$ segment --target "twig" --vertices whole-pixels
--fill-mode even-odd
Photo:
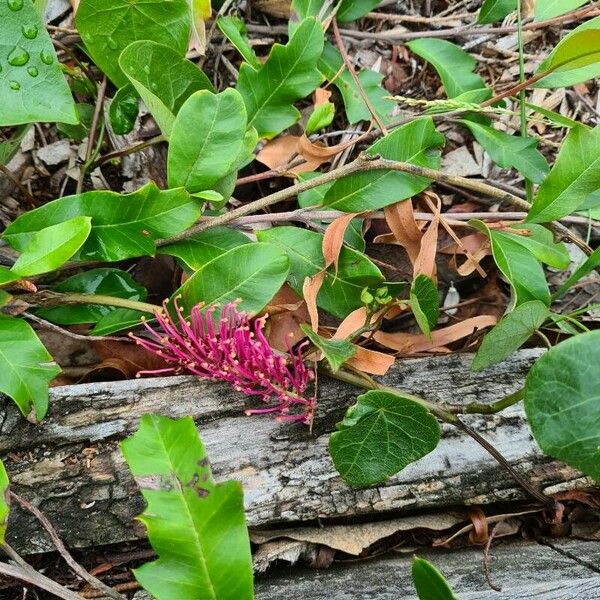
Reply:
[[[483,563],[484,575],[489,587],[495,591],[499,592],[503,591],[501,587],[494,584],[491,577],[490,560],[489,562],[490,554],[491,544],[502,521],[500,521],[494,525],[488,537],[484,548],[483,557]]]
[[[153,314],[161,308],[156,305],[128,299],[104,295],[69,293],[62,293],[47,291],[43,291],[32,294],[22,294],[15,296],[15,301],[24,302],[30,306],[34,307],[76,304],[91,304],[109,306],[124,308],[135,310],[140,312]],[[10,302],[5,306],[10,308]]]
[[[164,135],[159,135],[149,139],[117,150],[115,150],[97,158],[95,162],[92,165],[92,169],[113,159],[121,158],[130,154],[138,152],[158,143],[165,141]]]
[[[90,341],[111,341],[126,342],[128,343],[132,341],[129,337],[105,336],[97,336],[77,334],[30,313],[25,312],[21,316],[29,320],[37,323],[42,327],[60,334],[75,340]]]
[[[19,190],[25,197],[32,208],[36,208],[35,199],[24,184],[20,181],[18,177],[4,165],[0,162],[0,170]]]
[[[107,596],[116,600],[126,600],[125,596],[117,592],[92,575],[81,566],[75,560],[64,545],[53,526],[43,513],[29,501],[13,492],[9,490],[9,496],[17,502],[26,510],[33,514],[47,532],[52,542],[61,556],[76,575],[93,587],[101,591]]]

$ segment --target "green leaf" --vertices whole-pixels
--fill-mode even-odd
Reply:
[[[309,325],[304,324],[300,327],[310,340],[323,354],[330,366],[333,372],[337,372],[342,365],[356,354],[356,348],[352,343],[347,340],[339,339],[326,339],[314,332]]]
[[[342,0],[339,8],[336,17],[340,22],[349,22],[360,18],[378,6],[382,0]]]
[[[223,17],[218,17],[217,24],[221,31],[238,51],[246,62],[257,71],[261,68],[262,64],[258,59],[246,35],[246,26],[243,20],[234,16],[227,16]]]
[[[109,108],[109,116],[113,132],[119,135],[124,135],[132,131],[139,111],[139,97],[137,92],[133,85],[129,84],[119,89],[111,101]]]
[[[3,286],[13,282],[18,281],[21,277],[13,271],[6,267],[0,266],[0,286]]]
[[[475,121],[466,119],[461,122],[470,130],[476,139],[483,147],[497,165],[503,168],[515,168],[526,178],[536,183],[541,183],[548,173],[549,168],[545,158],[537,149],[537,140],[533,138],[525,138],[515,135],[511,135]]]
[[[556,72],[565,71],[570,71],[596,64],[600,59],[600,28],[593,29],[584,29],[570,34],[561,40],[548,59],[547,68]]]
[[[572,467],[579,469],[596,481],[600,483],[600,405],[598,393],[600,389],[600,330],[574,336],[559,344],[538,359],[528,374],[525,386],[525,409],[535,439],[546,454],[563,461]]]
[[[349,123],[354,124],[360,121],[370,121],[372,116],[356,84],[347,69],[340,71],[343,65],[343,59],[338,49],[326,41],[323,52],[318,64],[319,69],[325,78],[333,83],[341,93]],[[396,102],[391,99],[389,93],[382,85],[383,75],[370,69],[363,69],[357,75],[364,91],[378,115],[386,124],[392,120],[391,116],[396,106]]]
[[[185,187],[190,193],[211,189],[233,169],[237,158],[242,150],[247,127],[247,116],[243,99],[237,90],[230,88],[219,94],[214,94],[209,91],[199,91],[190,96],[181,108],[175,120],[171,134],[168,156],[168,183],[170,187]]]
[[[91,217],[78,216],[58,224],[47,227],[35,233],[11,269],[16,274],[23,277],[36,275],[52,271],[67,262],[82,246],[91,232]]]
[[[107,75],[116,86],[121,87],[129,83],[120,65],[119,56],[128,45],[134,42],[146,40],[162,44],[173,50],[178,57],[183,57],[187,51],[191,28],[191,15],[187,0],[125,0],[82,0],[76,14],[75,20],[77,28],[91,57],[99,68]]]
[[[79,293],[104,295],[140,301],[145,301],[147,294],[145,288],[139,285],[127,272],[112,268],[98,268],[79,273],[66,279],[54,287],[54,291],[64,293]],[[69,325],[91,323],[96,323],[104,316],[116,310],[108,306],[88,304],[90,305],[80,305],[60,306],[37,309],[36,314],[45,319],[61,325]],[[138,318],[140,314],[134,311]]]
[[[141,97],[160,128],[164,136],[169,139],[176,115],[187,99],[195,92],[202,90],[214,90],[211,82],[195,64],[184,58],[178,50],[150,41],[141,41],[129,44],[121,54],[119,62],[123,71]]]
[[[123,195],[109,191],[93,191],[58,199],[21,215],[5,230],[3,237],[14,249],[23,252],[36,233],[47,226],[58,224],[76,216],[92,217],[91,233],[74,259],[86,260],[117,261],[139,256],[154,255],[156,239],[174,236],[194,224],[201,215],[201,202],[190,197],[184,189],[160,191],[154,183],[149,183],[135,192]]]
[[[476,65],[476,60],[458,46],[448,41],[434,38],[412,40],[406,44],[410,50],[430,63],[437,71],[442,81],[448,98],[453,98],[469,91],[487,87],[482,78],[473,72]]]
[[[245,62],[241,65],[237,88],[243,97],[247,110],[250,125],[255,127],[260,138],[270,139],[299,120],[301,114],[293,105],[296,101],[310,94],[321,83],[321,75],[316,66],[323,49],[324,37],[322,25],[313,19],[305,19],[292,36],[287,45],[274,44],[265,64],[258,71]]]
[[[88,136],[93,118],[94,108],[91,104],[83,103],[78,103],[75,106],[79,121],[77,125],[62,123],[57,123],[56,127],[61,134],[74,140],[81,141]]]
[[[587,2],[587,0],[543,0],[535,3],[535,8],[534,21],[541,21],[553,18],[567,13],[581,6]]]
[[[7,165],[15,155],[19,149],[23,139],[31,127],[31,124],[25,124],[15,129],[14,133],[4,141],[0,143],[0,164]]]
[[[339,318],[343,318],[356,309],[362,306],[360,295],[365,286],[378,286],[383,282],[384,278],[380,271],[364,254],[343,246],[339,258],[337,275],[331,270],[327,272],[317,298],[317,305]],[[287,282],[301,296],[305,278],[316,274],[324,268],[325,262],[322,252],[323,236],[318,233],[290,226],[284,226],[256,232],[259,241],[275,244],[284,250],[289,257],[291,266]]]
[[[420,600],[458,600],[441,572],[433,565],[429,562],[421,558],[415,557],[412,564],[412,576],[419,599]]]
[[[600,246],[587,258],[559,288],[553,295],[551,299],[555,300],[564,295],[574,284],[600,266]]]
[[[560,127],[570,128],[580,126],[590,128],[588,126],[561,114],[530,102],[525,102],[527,108],[532,110],[534,113],[538,113],[544,116],[553,124]]]
[[[335,466],[340,475],[348,484],[359,487],[367,487],[381,483],[436,448],[440,438],[440,426],[431,413],[425,408],[413,400],[394,393],[381,391],[370,391],[358,397],[357,403],[348,410],[343,421],[337,424],[337,431],[330,435],[329,448]]]
[[[472,364],[472,370],[479,371],[502,361],[519,348],[535,333],[549,316],[548,306],[539,301],[530,301],[517,306],[514,310],[504,316],[496,326],[485,336]]]
[[[422,332],[429,336],[433,327],[437,324],[439,317],[439,294],[436,286],[433,280],[424,274],[420,274],[413,281],[410,292],[410,298],[411,308],[418,324]]]
[[[235,247],[250,243],[250,239],[240,231],[223,227],[214,227],[175,243],[159,248],[159,253],[178,257],[190,270],[197,270],[201,268],[207,263]]]
[[[182,294],[182,305],[189,310],[196,304],[203,302],[207,306],[214,304],[223,304],[240,299],[239,310],[254,314],[260,311],[273,297],[285,282],[289,269],[289,260],[283,251],[273,244],[251,243],[235,247],[206,264],[184,283],[176,294]]]
[[[249,538],[244,515],[242,486],[238,481],[231,480],[220,484],[214,482],[204,447],[191,417],[175,420],[155,415],[143,415],[136,435],[121,443],[122,452],[147,504],[145,512],[138,518],[146,527],[149,540],[159,558],[134,570],[137,581],[154,597],[163,600],[179,600],[185,598],[201,600],[252,600],[252,567]]]
[[[49,35],[31,0],[12,0],[0,2],[0,21],[2,25],[2,35],[0,39],[0,56],[2,56],[2,71],[0,77],[0,126],[8,126],[40,121],[51,122],[79,123],[73,98],[61,70]]]
[[[0,392],[4,393],[13,399],[22,414],[32,421],[40,421],[46,414],[48,407],[48,383],[58,375],[61,370],[53,361],[52,357],[40,341],[32,328],[23,320],[0,314]]]
[[[9,479],[6,470],[2,461],[0,461],[0,545],[4,545],[9,513],[9,503],[8,499]]]
[[[306,135],[311,135],[330,125],[332,123],[335,116],[335,105],[330,102],[324,102],[324,103],[315,108],[308,120],[305,131]]]
[[[353,174],[336,181],[325,194],[323,204],[329,208],[349,212],[357,212],[377,210],[421,192],[429,186],[430,181],[424,178],[397,171],[379,170]],[[409,162],[417,165],[435,169],[440,167],[440,147],[444,144],[445,138],[437,132],[431,117],[423,117],[397,128],[371,146],[366,152],[370,155],[380,155],[384,158],[397,161]]]
[[[504,19],[509,14],[517,9],[517,0],[485,0],[478,14],[478,23],[484,24],[493,23]]]
[[[535,223],[549,222],[566,216],[577,210],[587,199],[590,194],[600,188],[600,125],[592,129],[576,127],[571,129],[563,142],[555,163],[547,178],[539,188],[526,220]]]
[[[526,224],[517,224],[508,229],[504,229],[502,233],[505,235],[510,235],[511,239],[528,249],[539,261],[557,269],[564,269],[568,267],[570,263],[570,257],[567,248],[563,242],[555,243],[553,233],[545,227],[538,224],[528,223]],[[516,232],[527,232],[529,235],[521,235]],[[516,230],[511,236],[511,230]]]

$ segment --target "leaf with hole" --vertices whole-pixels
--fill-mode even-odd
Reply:
[[[304,324],[300,326],[304,333],[315,346],[322,352],[325,359],[328,363],[334,373],[337,372],[342,365],[356,354],[356,347],[349,341],[341,339],[327,339],[314,332],[310,326]]]
[[[399,472],[407,466],[433,451],[439,443],[440,435],[440,427],[436,419],[426,408],[409,398],[388,391],[370,391],[358,397],[357,403],[348,410],[342,422],[337,424],[337,431],[330,435],[329,448],[335,467],[343,479],[350,485],[360,487],[372,486],[383,482]]]
[[[440,312],[439,295],[437,288],[433,280],[424,274],[420,274],[413,281],[410,292],[410,305],[416,320],[422,332],[429,336],[433,327],[437,324]]]
[[[600,483],[600,403],[599,399],[600,381],[600,331],[592,331],[571,338],[554,347],[536,361],[527,377],[525,387],[525,408],[528,420],[536,440],[545,453],[566,463],[570,466],[582,471],[596,481]]]
[[[122,452],[147,504],[146,511],[137,518],[145,525],[150,543],[159,558],[134,569],[135,578],[154,598],[169,599],[195,598],[199,600],[252,600],[253,596],[251,555],[249,537],[245,522],[242,487],[238,481],[231,480],[218,484],[214,482],[205,449],[190,416],[179,420],[153,415],[143,415],[137,433],[120,444]]]

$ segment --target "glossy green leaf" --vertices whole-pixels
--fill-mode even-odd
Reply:
[[[224,227],[214,227],[175,243],[159,248],[160,253],[178,257],[190,270],[197,270],[201,268],[207,263],[235,247],[250,243],[250,239],[243,233],[237,230]]]
[[[548,59],[547,68],[559,72],[588,67],[597,63],[600,61],[600,28],[586,29],[574,32],[562,39]]]
[[[214,482],[204,447],[191,417],[175,420],[155,415],[143,415],[137,433],[120,444],[122,452],[147,504],[145,512],[138,518],[146,527],[149,540],[159,558],[134,570],[135,578],[152,596],[161,600],[181,600],[185,598],[200,600],[253,600],[252,567],[249,537],[245,521],[241,483],[233,480],[218,484]]]
[[[430,63],[437,71],[442,81],[448,98],[453,98],[468,91],[487,87],[481,77],[473,72],[476,65],[476,60],[458,46],[446,40],[433,38],[425,38],[411,41],[406,44],[410,50]]]
[[[128,273],[119,269],[107,268],[98,268],[79,273],[66,279],[54,287],[54,291],[64,293],[79,293],[104,295],[140,301],[144,301],[147,294],[145,288],[136,283]],[[45,319],[61,325],[69,325],[91,323],[96,323],[104,316],[116,310],[108,306],[90,305],[80,305],[60,306],[37,309],[36,314]],[[136,312],[138,319],[140,314]]]
[[[40,421],[46,414],[48,407],[48,383],[62,371],[53,361],[52,357],[40,341],[32,328],[24,320],[11,317],[0,314],[0,391],[12,398],[23,415],[33,421]]]
[[[549,316],[548,306],[539,301],[532,301],[523,303],[507,314],[487,333],[472,363],[473,371],[479,371],[504,360],[523,345],[541,326]]]
[[[119,63],[123,71],[141,97],[166,138],[170,137],[176,115],[189,97],[195,92],[202,90],[214,90],[211,82],[195,64],[185,58],[178,50],[150,41],[140,41],[128,45],[120,56]]]
[[[300,25],[285,46],[274,44],[265,64],[258,71],[247,63],[241,64],[237,87],[244,99],[246,106],[250,125],[255,127],[260,138],[270,139],[299,120],[300,114],[293,103],[309,94],[321,83],[321,75],[317,68],[317,62],[323,50],[324,36],[321,24],[313,19],[306,19]]]
[[[58,224],[43,228],[35,233],[13,266],[12,271],[21,277],[37,275],[55,270],[69,260],[82,246],[91,232],[91,217],[79,216]]]
[[[336,181],[324,195],[324,205],[331,209],[335,209],[347,212],[357,212],[377,210],[421,192],[429,186],[430,181],[424,178],[397,171],[380,170],[353,174]],[[440,148],[446,139],[436,130],[431,118],[424,117],[397,128],[371,146],[366,152],[371,155],[380,155],[384,158],[411,163],[421,166],[437,169],[440,165]]]
[[[503,168],[515,168],[526,178],[535,183],[541,183],[548,173],[549,169],[546,159],[537,148],[537,140],[533,138],[525,138],[515,135],[511,135],[475,121],[466,119],[461,122],[471,131],[475,138],[483,147],[497,165]]]
[[[484,24],[493,23],[504,19],[509,14],[517,9],[517,0],[484,0],[483,4],[478,15],[478,22]]]
[[[352,486],[365,487],[379,484],[435,449],[440,440],[440,426],[431,413],[421,405],[410,399],[394,393],[385,391],[370,391],[358,397],[357,403],[348,410],[343,421],[337,424],[337,431],[330,435],[329,448],[335,467],[343,479]]]
[[[81,0],[75,19],[78,30],[91,57],[99,68],[120,88],[129,83],[120,65],[119,57],[128,45],[134,42],[146,40],[158,43],[170,48],[181,58],[187,51],[191,28],[191,15],[187,0],[125,0]]]
[[[581,279],[600,266],[600,246],[587,258],[559,288],[552,296],[553,300],[555,300],[563,295],[574,285]]]
[[[420,328],[426,335],[430,335],[431,330],[438,322],[440,310],[439,303],[439,294],[436,286],[433,280],[426,275],[420,274],[413,281],[410,292],[410,305],[416,320]]]
[[[329,364],[333,372],[337,372],[342,365],[356,354],[356,347],[349,341],[341,339],[330,339],[324,338],[312,330],[309,325],[304,324],[300,326],[302,330],[313,344],[321,351],[325,359]]]
[[[548,176],[539,188],[527,218],[527,222],[540,223],[557,220],[574,212],[584,203],[590,194],[600,188],[600,125],[592,129],[577,127],[571,129],[563,142],[555,163]]]
[[[441,572],[432,563],[420,558],[416,557],[413,561],[411,574],[418,594],[419,600],[458,600]]]
[[[363,16],[374,9],[380,4],[382,0],[342,0],[335,17],[341,22],[347,22],[355,20]]]
[[[560,16],[576,9],[586,3],[588,0],[538,0],[535,5],[534,21],[541,21]]]
[[[9,479],[6,470],[2,461],[0,461],[0,545],[4,545],[7,526],[8,522],[9,508],[8,494],[9,484]]]
[[[335,105],[330,102],[324,102],[324,103],[315,108],[308,120],[305,131],[306,135],[311,135],[327,127],[332,123],[335,116]]]
[[[137,92],[133,85],[129,84],[118,90],[110,103],[109,110],[109,116],[113,132],[119,135],[124,135],[132,131],[139,112],[139,97]]]
[[[91,104],[85,103],[78,103],[75,106],[79,121],[76,125],[64,123],[57,123],[56,127],[60,134],[74,140],[81,141],[89,135],[94,112],[94,108]]]
[[[232,16],[227,16],[223,17],[218,17],[217,24],[221,31],[238,51],[245,61],[257,71],[261,68],[262,64],[258,59],[246,35],[246,26],[243,20],[238,17]]]
[[[360,121],[370,121],[372,116],[356,84],[347,69],[340,70],[343,64],[343,59],[338,49],[326,41],[318,67],[325,78],[332,82],[341,93],[349,123],[354,124]],[[392,120],[391,116],[396,107],[396,102],[391,99],[389,93],[382,85],[383,75],[370,69],[363,69],[357,74],[361,85],[371,104],[381,119],[386,123]]]
[[[247,116],[243,99],[237,90],[230,88],[219,94],[214,94],[209,91],[199,91],[190,96],[181,108],[175,120],[171,133],[168,157],[168,183],[170,187],[185,187],[190,193],[211,189],[233,169],[237,158],[242,150],[247,127]]]
[[[21,277],[9,268],[0,265],[0,286],[3,286],[13,282],[18,281]]]
[[[2,70],[0,76],[0,127],[41,121],[48,122],[62,122],[76,124],[78,119],[73,98],[62,72],[49,35],[31,0],[6,0],[0,3],[0,21],[3,33],[0,39],[0,53]]]
[[[235,247],[206,264],[184,283],[176,294],[182,294],[182,305],[189,310],[195,305],[202,302],[207,306],[214,304],[222,304],[240,299],[239,310],[254,314],[258,313],[273,297],[279,290],[285,281],[290,267],[289,259],[283,251],[274,244],[252,243]]]
[[[194,224],[201,215],[201,201],[195,200],[183,189],[160,191],[154,183],[149,183],[135,192],[123,195],[109,191],[93,191],[58,199],[20,216],[5,230],[3,237],[14,249],[23,252],[35,234],[45,227],[58,224],[76,216],[92,217],[92,227],[90,235],[74,259],[81,260],[117,261],[139,256],[154,255],[156,239],[174,236]]]
[[[554,347],[537,360],[527,376],[525,388],[525,410],[535,439],[546,454],[563,461],[572,467],[579,469],[596,481],[600,483],[600,404],[599,400],[600,380],[600,330],[574,336]]]
[[[563,242],[555,243],[553,233],[545,227],[538,224],[528,223],[514,225],[510,228],[503,230],[503,234],[510,235],[511,239],[528,249],[539,261],[556,269],[564,269],[568,267],[570,263],[570,257],[567,248]],[[528,235],[521,235],[517,232],[523,232]]]
[[[365,255],[343,246],[339,256],[337,276],[331,268],[327,273],[317,298],[317,305],[339,318],[343,318],[356,309],[362,306],[360,295],[365,286],[378,286],[383,282],[384,278],[380,271]],[[259,241],[275,244],[284,250],[290,260],[290,269],[287,283],[301,296],[305,279],[316,274],[324,268],[325,262],[322,252],[323,236],[318,233],[290,226],[284,226],[256,232]]]

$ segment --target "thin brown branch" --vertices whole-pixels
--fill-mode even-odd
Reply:
[[[31,194],[28,189],[19,179],[13,172],[0,162],[0,171],[15,185],[27,200],[32,208],[36,208],[35,198]]]
[[[108,336],[102,336],[84,335],[75,333],[50,322],[30,313],[25,312],[21,316],[36,323],[44,328],[55,332],[66,337],[76,340],[85,341],[104,341],[133,342],[130,338],[126,337]]]

